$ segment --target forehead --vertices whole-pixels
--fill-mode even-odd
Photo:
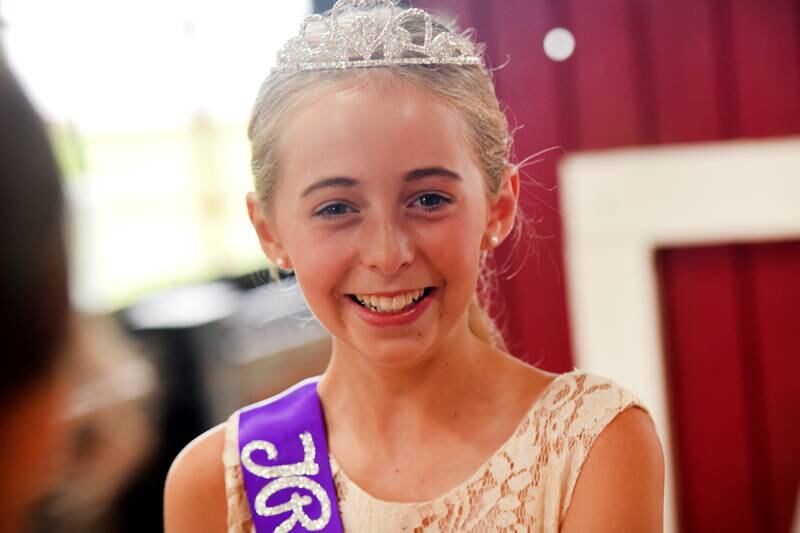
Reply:
[[[442,100],[426,92],[392,83],[352,83],[347,85],[339,84],[323,90],[294,113],[287,127],[281,159],[282,174],[289,178],[293,186],[300,187],[309,180],[330,175],[343,175],[366,179],[374,176],[395,177],[415,168],[437,165],[444,166],[462,172],[476,171],[463,120],[456,111]]]

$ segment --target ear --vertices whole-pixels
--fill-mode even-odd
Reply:
[[[513,165],[508,164],[505,169],[500,188],[495,198],[490,201],[489,208],[486,234],[483,240],[481,250],[488,250],[497,247],[490,242],[491,236],[496,235],[501,243],[511,232],[513,228],[517,210],[520,187],[520,181],[518,169]]]
[[[276,231],[274,225],[265,212],[262,203],[255,192],[249,192],[246,196],[246,202],[248,214],[251,222],[256,232],[262,250],[268,259],[282,268],[286,269],[291,267],[287,254],[281,245]]]

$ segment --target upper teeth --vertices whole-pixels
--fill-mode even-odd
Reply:
[[[379,311],[398,311],[421,298],[424,292],[423,288],[402,294],[391,297],[370,295],[356,294],[355,297],[363,304],[369,306]]]

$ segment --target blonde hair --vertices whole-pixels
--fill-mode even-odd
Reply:
[[[338,83],[375,79],[377,70],[387,74],[391,80],[436,96],[458,112],[464,121],[467,139],[482,170],[488,197],[492,200],[498,194],[511,156],[512,139],[505,114],[500,107],[489,71],[482,65],[439,65],[410,65],[306,72],[272,73],[263,82],[252,111],[248,131],[252,149],[251,166],[257,195],[268,214],[271,210],[275,187],[280,170],[280,155],[284,142],[283,132],[292,113],[311,97]],[[493,286],[493,273],[488,264],[488,255],[482,253],[478,285],[468,309],[468,321],[470,329],[477,337],[495,347],[506,350],[502,335],[482,304],[488,306]],[[471,55],[481,56],[484,48],[473,41],[471,33],[457,33],[454,24],[436,19],[434,23],[434,30],[451,32]],[[415,43],[424,40],[425,26],[412,18],[402,25],[411,33]],[[309,26],[305,37],[312,44],[322,37]],[[353,21],[353,15],[337,19],[340,26]],[[378,17],[385,16],[379,9],[370,15]],[[379,49],[373,57],[380,58],[382,53]]]

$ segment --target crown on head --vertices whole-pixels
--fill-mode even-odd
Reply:
[[[454,64],[459,65],[475,65],[483,63],[480,58],[474,55],[449,31],[440,31],[435,35],[433,18],[425,10],[413,8],[397,11],[394,0],[338,0],[327,17],[317,14],[308,17],[303,21],[298,35],[287,42],[278,54],[276,66],[272,72],[286,72],[356,68],[398,65]],[[422,23],[424,30],[424,42],[413,42],[412,34],[403,26],[413,19]],[[309,27],[321,23],[323,30],[319,42],[312,44],[306,38]],[[373,58],[379,50],[383,54],[378,58]],[[345,26],[339,23],[349,19]]]

